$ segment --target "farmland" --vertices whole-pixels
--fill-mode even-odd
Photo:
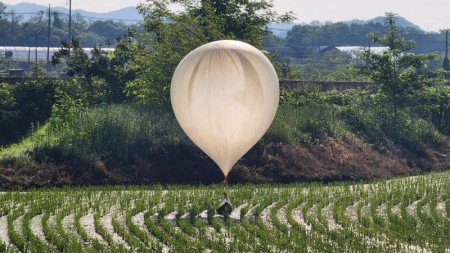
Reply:
[[[1,192],[0,197],[0,252],[7,252],[316,252],[448,252],[450,248],[450,183],[450,171],[420,176],[357,184],[342,183],[329,185],[317,184],[261,185],[207,186],[122,186],[48,189]],[[219,204],[223,191],[227,191],[234,206],[233,212],[227,217],[217,215],[214,210]]]

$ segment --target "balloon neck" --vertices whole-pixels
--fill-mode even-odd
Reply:
[[[228,181],[226,176],[222,182],[223,185],[226,186],[228,185]]]

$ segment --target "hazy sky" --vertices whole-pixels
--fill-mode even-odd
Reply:
[[[352,19],[369,19],[378,16],[382,16],[387,12],[394,12],[414,23],[427,31],[437,31],[450,28],[450,0],[344,0],[318,0],[314,1],[308,0],[274,0],[275,10],[281,12],[293,10],[296,15],[298,22],[310,22],[314,20],[325,21],[344,21]],[[110,0],[104,1],[82,0],[72,0],[72,8],[98,12],[106,12],[129,6],[134,6],[144,0]],[[9,4],[16,4],[22,2],[28,2],[45,5],[51,4],[53,6],[64,6],[68,0],[0,0],[2,2]]]

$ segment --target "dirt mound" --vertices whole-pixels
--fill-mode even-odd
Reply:
[[[229,176],[229,183],[280,183],[304,181],[314,181],[327,182],[349,180],[368,180],[378,178],[386,178],[394,176],[419,174],[423,172],[446,169],[450,168],[450,145],[449,141],[438,147],[432,147],[420,144],[414,152],[403,150],[395,146],[387,147],[373,147],[356,138],[344,138],[340,140],[332,138],[326,138],[322,143],[309,146],[305,146],[271,142],[267,143],[261,142],[254,146],[234,167]],[[21,168],[0,168],[0,187],[29,187],[77,185],[130,184],[205,184],[218,183],[222,181],[223,175],[213,161],[197,148],[193,146],[178,146],[168,150],[149,149],[146,155],[134,155],[127,161],[123,161],[118,164],[106,159],[90,164],[81,164],[77,162],[62,159],[33,162]]]

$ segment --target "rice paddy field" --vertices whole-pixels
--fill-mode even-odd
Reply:
[[[421,176],[366,183],[265,185],[205,186],[153,186],[89,187],[0,192],[0,252],[227,252],[450,252],[450,171]],[[229,218],[215,214],[215,210],[220,203],[224,190],[228,193],[234,208]]]

